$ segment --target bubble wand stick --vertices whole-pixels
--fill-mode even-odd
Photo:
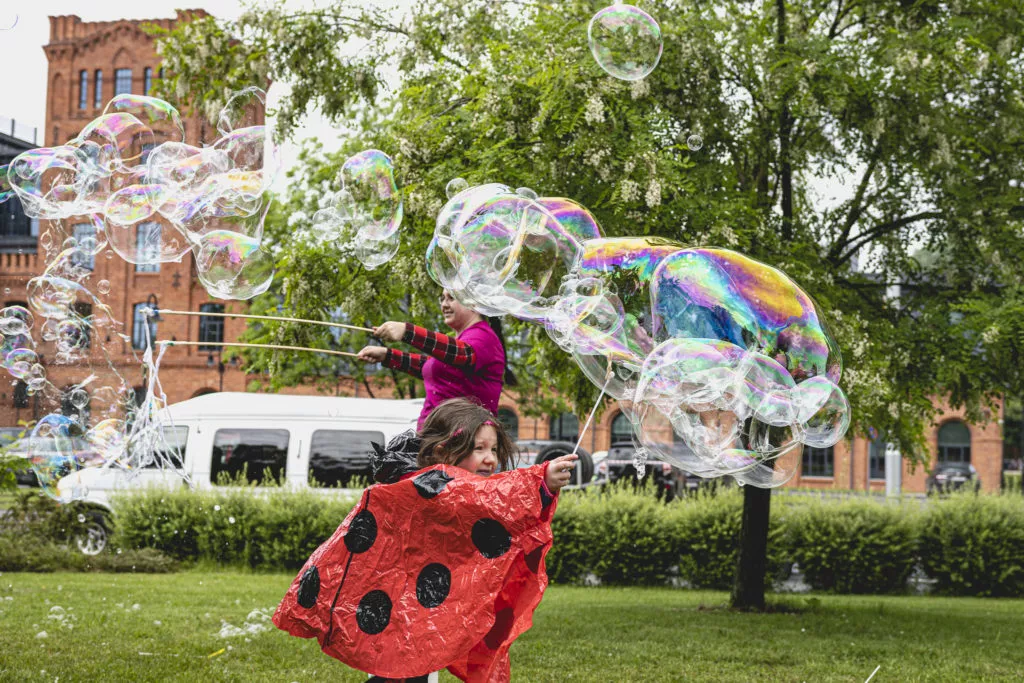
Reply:
[[[228,313],[181,311],[160,309],[158,314],[163,315],[208,316],[283,321],[313,324],[359,331],[373,332],[374,330],[370,328],[339,323],[277,316],[269,316],[248,314]]]
[[[335,355],[354,357],[358,357],[357,353],[333,350],[283,345],[251,343],[231,342],[226,342],[159,340],[154,343],[167,347],[178,346],[208,346],[231,347],[258,348],[303,351]]]

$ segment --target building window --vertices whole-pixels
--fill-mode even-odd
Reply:
[[[224,341],[224,318],[217,316],[201,316],[199,322],[199,342],[210,342],[219,344]],[[224,313],[224,307],[222,304],[210,303],[200,305],[200,312],[207,313]],[[217,350],[220,346],[200,346],[198,350],[207,351]]]
[[[803,452],[802,469],[802,476],[819,477],[830,477],[834,476],[834,448],[830,446],[827,448],[817,448],[805,447]]]
[[[878,479],[885,480],[885,455],[887,444],[884,436],[880,434],[869,443],[869,478],[873,480]]]
[[[114,94],[115,96],[120,94],[131,93],[132,89],[132,69],[115,69],[115,75]]]
[[[95,264],[95,260],[92,251],[95,247],[96,235],[96,226],[92,223],[82,223],[73,225],[73,236],[79,246],[84,245],[82,249],[77,249],[72,252],[72,263],[77,266],[90,270],[94,270]]]
[[[969,428],[963,422],[955,420],[941,426],[938,432],[938,463],[971,463],[971,440]]]
[[[629,419],[625,413],[620,412],[613,419],[611,425],[611,444],[632,441],[633,432]]]
[[[152,142],[142,143],[141,152],[141,162],[144,163],[147,161],[150,153],[155,147],[155,143]]]
[[[77,334],[81,337],[78,339],[67,340],[76,348],[81,349],[89,349],[91,346],[91,340],[90,333],[93,324],[92,313],[92,304],[81,302],[77,302],[72,305],[72,309],[77,317],[79,322]]]
[[[513,442],[518,441],[518,417],[514,411],[508,408],[499,408],[497,412],[497,417],[498,421]]]
[[[81,70],[79,76],[79,103],[78,108],[82,110],[86,109],[88,98],[88,70]]]
[[[102,106],[103,102],[103,75],[102,70],[97,69],[94,74],[94,107],[98,108]]]
[[[77,406],[71,399],[72,393],[81,388],[76,385],[69,385],[63,390],[61,396],[61,413],[67,417],[78,416],[78,423],[84,426],[88,425],[90,414],[90,404],[88,403],[81,407]],[[86,390],[81,391],[87,394]]]
[[[29,403],[28,384],[22,380],[18,380],[14,385],[13,398],[13,407],[20,409],[29,407]]]
[[[161,236],[161,224],[153,222],[140,224],[137,229],[136,250],[136,272],[156,273],[160,271],[160,264],[158,260],[160,254]]]
[[[550,421],[550,439],[558,441],[564,441],[573,442],[577,441],[579,434],[579,423],[577,417],[569,413],[563,413],[556,417],[552,417]]]
[[[148,322],[149,328],[149,336],[151,341],[155,339],[157,331],[157,323],[142,312],[150,306],[145,303],[138,303],[133,306],[133,316],[132,345],[134,349],[141,350],[147,348],[146,326]]]
[[[153,69],[150,67],[146,67],[144,70],[144,95],[149,95],[152,88],[153,74]]]

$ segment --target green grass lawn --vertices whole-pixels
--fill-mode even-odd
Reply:
[[[1019,680],[1024,667],[1024,601],[917,597],[776,597],[775,604],[786,609],[767,614],[741,614],[722,609],[726,594],[666,589],[575,588],[552,586],[536,614],[534,627],[512,649],[512,673],[515,681],[863,681],[881,664],[873,681]],[[59,574],[0,574],[0,681],[363,681],[367,678],[321,653],[315,641],[293,638],[273,628],[251,635],[220,636],[224,623],[243,628],[252,609],[274,610],[293,575],[194,571],[171,575]],[[57,605],[68,615],[63,621],[50,616]]]

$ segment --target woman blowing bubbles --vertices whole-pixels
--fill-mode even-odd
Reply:
[[[425,353],[410,353],[378,346],[366,346],[359,353],[359,359],[369,363],[382,363],[387,367],[402,371],[424,380],[426,399],[418,421],[418,429],[422,427],[426,418],[436,406],[449,399],[462,397],[474,399],[493,414],[497,413],[499,398],[504,382],[514,386],[515,378],[506,367],[506,358],[499,319],[490,324],[479,313],[463,305],[445,289],[440,299],[444,322],[456,333],[453,337],[408,323],[389,321],[374,329],[374,335],[385,341],[400,341],[410,344]]]

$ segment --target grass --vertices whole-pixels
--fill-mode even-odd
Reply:
[[[550,588],[536,614],[535,625],[512,648],[512,668],[515,681],[863,681],[881,664],[873,681],[912,681],[1017,680],[1024,665],[1024,601],[918,597],[777,597],[775,613],[742,615],[722,608],[724,593],[660,589],[554,587]],[[315,640],[296,639],[272,628],[260,633],[221,638],[223,622],[242,628],[254,607],[272,611],[294,576],[207,570],[171,575],[49,574],[3,574],[0,578],[0,680],[123,681],[365,681],[367,677],[322,654]],[[67,612],[70,629],[49,616],[56,605]],[[441,680],[456,680],[445,672]]]

